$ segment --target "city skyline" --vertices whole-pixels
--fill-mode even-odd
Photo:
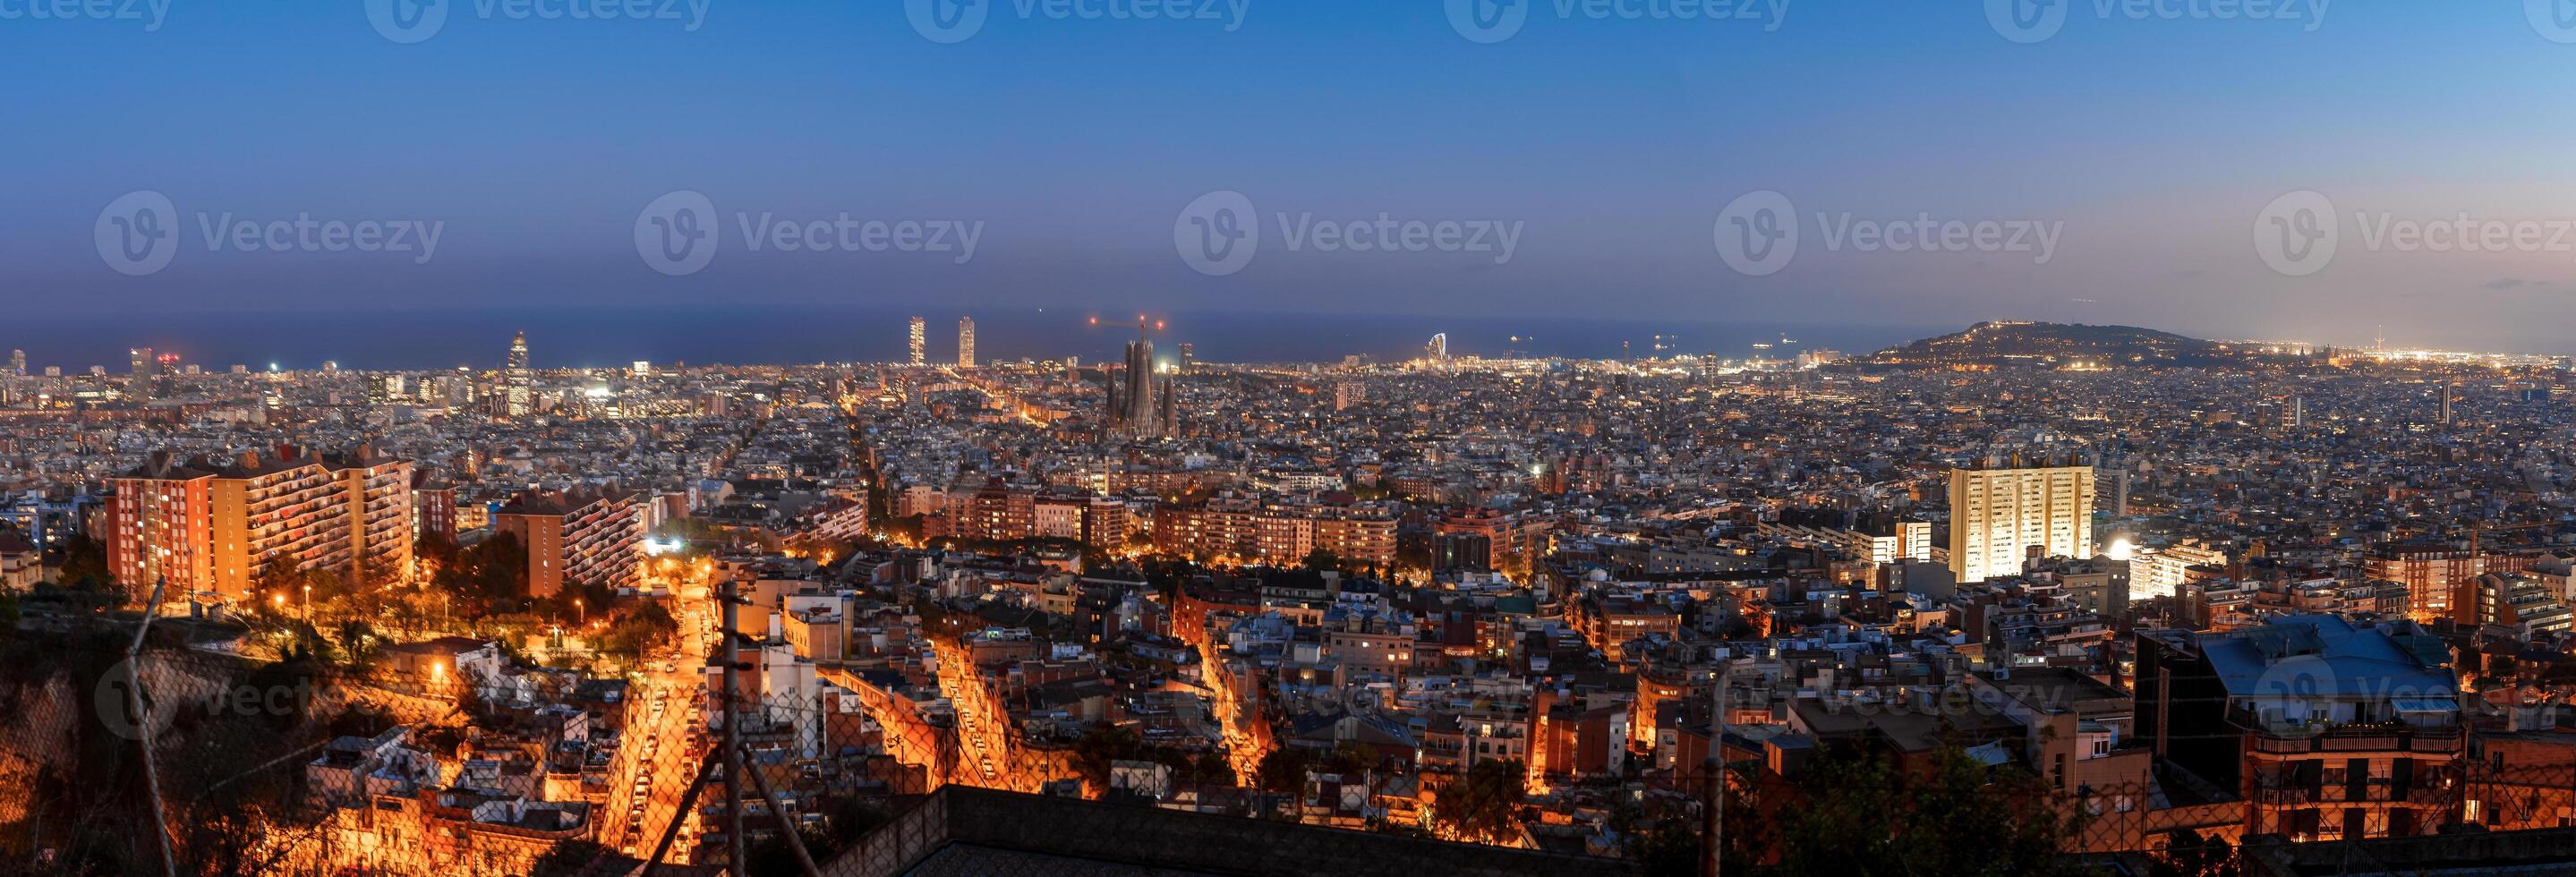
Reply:
[[[2214,877],[2576,871],[2576,235],[2561,83],[2576,66],[2576,0],[2365,4],[2315,0],[901,0],[812,5],[701,0],[0,0],[0,77],[8,80],[0,250],[0,870],[67,875],[985,874]]]

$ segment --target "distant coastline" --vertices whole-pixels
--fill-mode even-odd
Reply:
[[[354,370],[418,370],[498,367],[513,331],[528,331],[534,363],[540,368],[617,367],[639,360],[701,364],[782,364],[897,361],[906,355],[906,319],[917,314],[929,321],[929,357],[936,362],[954,361],[957,318],[976,319],[979,351],[986,361],[1080,357],[1087,361],[1110,360],[1135,333],[1135,314],[1048,308],[911,309],[868,306],[759,305],[742,307],[605,309],[466,309],[371,313],[310,311],[197,314],[147,313],[18,323],[0,334],[0,350],[26,349],[31,370],[55,365],[76,374],[95,364],[121,374],[129,348],[147,345],[216,371],[231,366],[314,368],[329,360]],[[1687,354],[1786,357],[1819,347],[1856,355],[1962,328],[1955,326],[1832,326],[1692,320],[1598,319],[1565,315],[1440,317],[1403,315],[1210,312],[1155,313],[1168,326],[1155,337],[1163,357],[1189,342],[1200,360],[1216,362],[1336,362],[1355,354],[1386,361],[1410,358],[1435,333],[1445,333],[1456,356],[1606,358],[1631,357]],[[1653,349],[1660,333],[1669,349]]]

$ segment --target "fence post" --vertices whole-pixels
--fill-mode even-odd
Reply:
[[[153,728],[148,705],[144,699],[140,665],[147,635],[167,584],[166,575],[157,579],[127,653],[125,664],[129,676],[128,701],[137,725],[138,746],[142,759],[154,823],[154,830],[166,877],[176,877],[175,862],[169,836],[169,828],[155,760]]]

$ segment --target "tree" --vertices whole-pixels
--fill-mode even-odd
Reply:
[[[290,593],[310,582],[303,569],[300,556],[291,552],[273,555],[258,577],[261,589],[287,595],[291,601],[297,595]]]
[[[454,563],[440,567],[433,576],[431,587],[449,597],[453,610],[471,620],[478,620],[488,615],[515,610],[526,597],[528,553],[515,534],[503,531],[459,552]]]
[[[1340,558],[1331,551],[1319,547],[1310,552],[1303,560],[1303,566],[1308,570],[1317,572],[1330,571],[1338,568],[1341,562]]]
[[[1295,747],[1281,747],[1266,753],[1257,766],[1257,787],[1265,791],[1284,794],[1295,794],[1302,790],[1308,769],[1314,760],[1311,753]]]
[[[1691,877],[1697,873],[1703,853],[1696,810],[1669,796],[1648,797],[1641,801],[1622,794],[1613,800],[1606,827],[1617,837],[1621,857],[1635,862],[1646,877]]]
[[[1231,786],[1239,783],[1232,764],[1223,752],[1210,751],[1202,753],[1193,761],[1189,774],[1201,782]]]
[[[339,624],[335,632],[335,637],[342,656],[353,666],[362,666],[371,661],[375,653],[376,634],[372,626],[362,620],[350,619]]]
[[[58,584],[70,589],[96,589],[115,582],[110,570],[104,543],[83,535],[75,535],[66,540],[62,570],[58,577]]]
[[[1107,789],[1114,762],[1142,760],[1144,745],[1135,731],[1103,724],[1094,726],[1073,744],[1073,765],[1088,786],[1095,789]]]
[[[639,659],[656,645],[677,633],[677,622],[660,601],[645,601],[621,615],[597,641],[596,651],[630,663]]]
[[[2238,850],[2216,836],[2206,837],[2187,829],[2175,833],[2167,842],[2165,847],[2151,859],[2149,877],[2238,877],[2244,873],[2242,859]]]
[[[1493,843],[1507,842],[1521,831],[1516,813],[1525,801],[1524,763],[1517,759],[1488,759],[1477,762],[1464,775],[1439,785],[1435,791],[1433,822],[1453,838]]]
[[[1781,875],[2036,875],[2081,873],[2079,866],[2061,852],[2080,824],[2044,781],[2016,766],[1990,767],[1954,747],[1934,752],[1927,767],[1898,773],[1888,757],[1877,753],[1828,752],[1797,781],[1805,800],[1780,808]]]

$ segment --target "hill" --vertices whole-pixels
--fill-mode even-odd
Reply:
[[[2227,355],[2225,345],[2166,332],[2127,326],[1994,321],[1976,324],[1965,331],[1916,341],[1877,352],[1869,360],[1875,364],[1912,366],[2013,365],[2060,367],[2204,364]]]

